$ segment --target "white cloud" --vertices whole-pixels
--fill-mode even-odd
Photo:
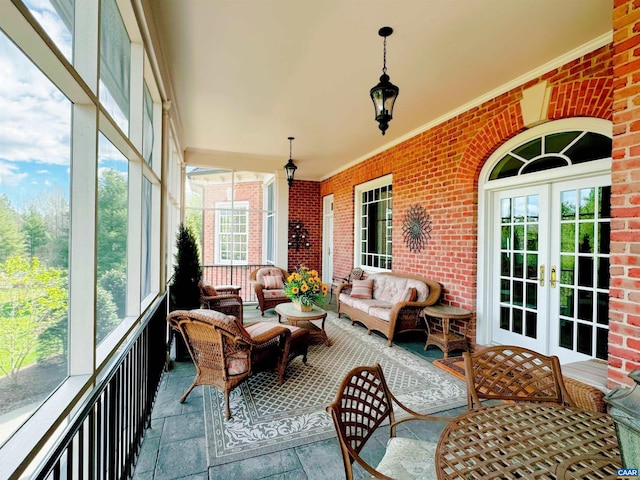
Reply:
[[[26,173],[21,173],[17,172],[17,166],[0,161],[0,185],[13,186],[17,185],[28,176]]]
[[[68,165],[70,156],[70,140],[71,102],[0,32],[0,69],[3,73],[0,87],[0,157],[10,161],[31,161],[64,165]]]

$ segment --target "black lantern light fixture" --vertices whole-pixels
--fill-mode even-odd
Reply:
[[[297,168],[292,159],[292,142],[294,139],[294,137],[288,137],[290,144],[290,156],[288,162],[284,165],[287,181],[290,188],[293,183],[294,179],[294,175]]]
[[[393,33],[393,29],[389,26],[380,28],[379,33],[384,39],[383,68],[379,83],[370,90],[370,95],[375,107],[375,118],[379,123],[379,127],[383,136],[388,128],[388,123],[392,119],[394,103],[399,93],[399,88],[390,82],[390,78],[386,72],[386,47],[387,37]]]

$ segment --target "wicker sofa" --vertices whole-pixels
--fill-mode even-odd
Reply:
[[[337,292],[338,300],[338,317],[344,314],[348,315],[352,322],[361,322],[368,330],[369,334],[373,331],[378,331],[388,338],[388,345],[392,346],[393,339],[396,334],[409,331],[425,331],[423,320],[419,314],[424,307],[437,303],[440,297],[442,288],[438,282],[418,276],[394,273],[380,273],[366,277],[365,281],[372,280],[371,291],[371,298],[364,298],[360,295],[353,297],[354,285],[359,289],[362,284],[357,280],[340,285]]]

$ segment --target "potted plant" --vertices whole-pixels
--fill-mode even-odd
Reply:
[[[200,298],[199,283],[202,277],[202,271],[197,240],[191,228],[181,224],[176,237],[176,246],[177,250],[175,256],[174,272],[171,279],[170,290],[171,310],[188,310],[200,308]],[[189,355],[181,337],[176,335],[176,360],[189,360]]]
[[[291,299],[294,307],[302,311],[311,311],[314,304],[323,306],[326,302],[326,297],[328,290],[327,284],[322,283],[316,270],[310,270],[304,266],[300,266],[296,271],[290,274],[285,283],[285,295]]]

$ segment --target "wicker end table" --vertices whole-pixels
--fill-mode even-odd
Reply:
[[[274,307],[280,321],[282,317],[291,325],[300,327],[309,331],[309,336],[311,341],[317,343],[323,343],[327,346],[331,346],[332,343],[328,337],[324,328],[327,312],[324,310],[314,305],[311,311],[305,312],[296,309],[293,304],[289,302],[280,304]],[[321,326],[312,323],[313,320],[321,320]]]
[[[459,349],[469,350],[466,334],[468,326],[468,320],[474,315],[471,311],[464,309],[447,305],[440,304],[424,307],[421,313],[424,319],[425,327],[427,330],[427,339],[424,348],[426,351],[429,345],[433,345],[443,350],[444,358],[448,357],[449,352]],[[466,321],[463,335],[450,331],[449,325],[452,319]],[[439,318],[442,320],[442,332],[433,331],[429,326],[428,317]]]

